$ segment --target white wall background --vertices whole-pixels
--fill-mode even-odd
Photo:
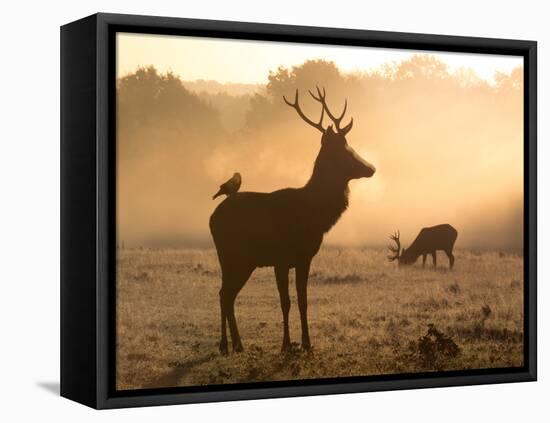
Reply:
[[[498,422],[547,421],[550,411],[548,400],[550,371],[547,363],[550,318],[547,283],[550,275],[550,226],[544,217],[550,214],[550,197],[547,185],[550,181],[550,149],[548,143],[550,132],[550,37],[547,2],[533,0],[461,1],[389,0],[376,2],[343,0],[337,2],[284,0],[273,2],[235,0],[190,2],[162,0],[131,0],[117,1],[49,1],[3,2],[1,31],[0,104],[2,108],[0,136],[0,194],[2,198],[0,244],[0,280],[2,287],[0,294],[0,421],[89,421],[100,419],[107,421],[222,421],[278,422],[285,418],[291,421],[410,421],[435,422],[494,421]],[[539,44],[539,382],[531,383],[239,402],[96,412],[56,396],[59,377],[59,42],[59,26],[97,11],[232,20],[490,37],[535,39]]]

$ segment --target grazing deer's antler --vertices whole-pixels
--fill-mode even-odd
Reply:
[[[309,92],[312,97],[323,105],[323,108],[326,112],[329,117],[334,123],[337,131],[345,135],[351,130],[353,123],[353,117],[350,122],[350,123],[343,128],[340,128],[340,124],[346,112],[347,108],[347,100],[346,98],[343,110],[339,117],[335,117],[330,111],[326,102],[326,92],[324,87],[321,93],[321,91],[317,85],[316,87],[318,96],[315,96],[310,90]]]
[[[393,254],[394,252],[394,256],[388,256],[388,261],[393,261],[399,258],[400,252],[400,234],[399,230],[392,235],[390,235],[390,239],[391,239],[396,242],[396,247],[394,247],[388,244],[388,248]]]
[[[295,109],[301,118],[306,122],[312,126],[318,129],[321,133],[325,134],[325,130],[322,125],[323,120],[324,116],[325,108],[322,109],[320,119],[318,123],[316,123],[309,119],[302,111],[299,105],[299,93],[297,88],[296,90],[294,104],[288,101],[284,95],[283,98],[286,104]]]

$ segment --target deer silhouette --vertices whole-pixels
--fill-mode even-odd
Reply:
[[[398,266],[414,264],[420,255],[423,257],[423,267],[425,266],[427,254],[431,254],[435,268],[437,265],[436,250],[443,250],[449,258],[449,265],[452,270],[455,260],[454,256],[452,253],[458,233],[455,228],[448,224],[442,224],[431,227],[423,228],[408,249],[401,249],[400,244],[400,236],[399,231],[389,237],[396,243],[396,247],[390,246],[388,247],[394,255],[387,258],[391,261],[398,260]]]
[[[297,297],[302,331],[302,349],[310,350],[310,342],[307,317],[307,285],[311,261],[319,250],[324,236],[348,207],[349,180],[373,176],[375,168],[360,157],[347,143],[346,134],[352,129],[353,119],[345,127],[339,127],[347,107],[347,99],[340,117],[333,116],[326,104],[326,93],[317,87],[317,97],[310,91],[311,96],[322,105],[320,120],[316,122],[309,119],[300,109],[298,89],[293,104],[283,97],[285,103],[293,108],[304,121],[321,132],[321,146],[309,181],[302,188],[286,188],[269,193],[249,192],[238,192],[228,197],[219,204],[210,218],[210,228],[217,251],[222,274],[222,286],[220,291],[221,329],[220,353],[228,354],[226,321],[229,327],[234,352],[241,352],[243,348],[236,321],[234,307],[236,297],[256,268],[273,266],[283,315],[283,335],[282,352],[290,349],[289,320],[290,301],[288,289],[290,269],[295,268]],[[323,128],[323,120],[325,112],[334,124]]]

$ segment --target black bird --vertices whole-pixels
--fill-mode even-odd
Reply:
[[[214,199],[219,196],[224,194],[228,196],[237,193],[241,185],[241,177],[240,173],[236,172],[230,179],[221,185],[219,191],[213,196],[213,200]]]

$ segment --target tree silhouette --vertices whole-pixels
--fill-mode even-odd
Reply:
[[[378,214],[385,219],[401,207],[439,207],[431,198],[445,198],[449,207],[464,209],[468,222],[475,222],[485,230],[463,230],[461,238],[485,246],[489,239],[512,246],[521,242],[521,190],[510,206],[503,204],[496,210],[480,199],[484,181],[490,186],[507,187],[515,195],[514,181],[520,169],[514,163],[498,162],[507,169],[496,170],[483,164],[481,159],[494,152],[510,157],[521,145],[523,130],[522,118],[523,72],[521,67],[507,73],[497,73],[491,82],[481,78],[470,69],[450,69],[434,56],[419,54],[402,61],[355,73],[343,73],[334,62],[316,59],[301,64],[273,69],[263,87],[249,85],[229,90],[224,84],[201,80],[190,83],[171,73],[160,73],[153,67],[141,68],[117,80],[117,138],[120,187],[140,187],[120,189],[122,218],[120,228],[126,239],[152,239],[209,240],[203,225],[212,190],[236,171],[243,172],[243,188],[247,190],[270,190],[282,185],[293,186],[311,171],[305,158],[314,154],[318,146],[310,128],[300,124],[281,97],[293,99],[296,89],[300,89],[300,103],[307,116],[317,116],[317,105],[306,91],[326,87],[328,107],[338,112],[342,110],[344,97],[348,99],[348,116],[355,118],[350,142],[378,156],[386,187]],[[376,219],[351,214],[348,221],[361,228],[352,238],[373,240],[386,235],[370,223]],[[461,204],[455,204],[453,198],[445,197],[448,186],[468,189]],[[491,221],[481,222],[477,212],[481,207],[491,211]],[[437,157],[427,170],[425,164],[429,157]],[[425,202],[417,202],[418,192],[424,192]],[[194,205],[191,213],[188,204]]]
[[[124,76],[118,80],[117,89],[117,122],[120,143],[132,142],[144,129],[152,127],[161,127],[180,130],[187,133],[200,131],[201,135],[212,135],[221,130],[219,112],[196,95],[185,88],[180,78],[170,72],[160,75],[152,65],[148,67],[137,69],[135,73]],[[133,146],[132,150],[139,149],[139,146]]]

